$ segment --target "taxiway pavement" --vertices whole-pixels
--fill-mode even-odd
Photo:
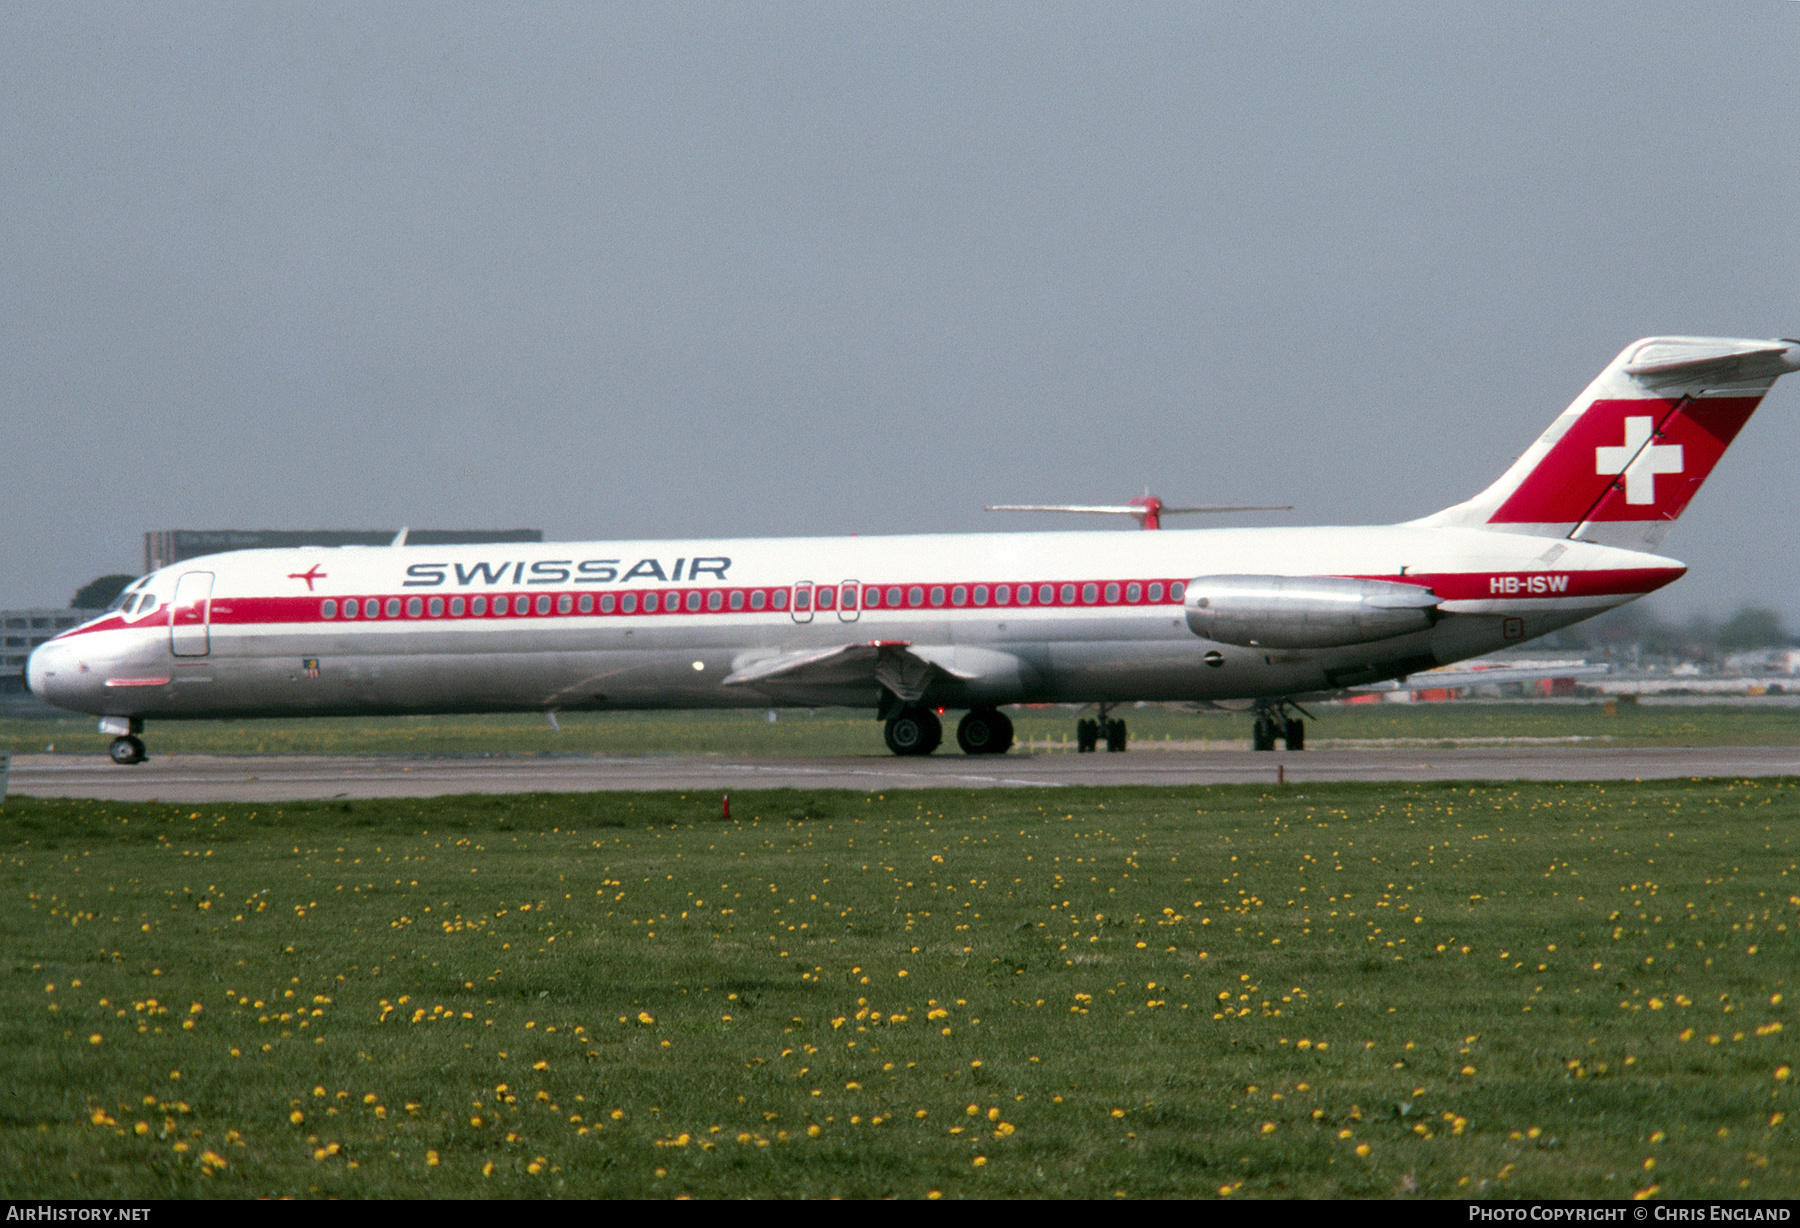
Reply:
[[[779,759],[731,756],[615,756],[387,757],[166,755],[126,768],[97,757],[43,754],[14,755],[9,790],[14,795],[189,803],[629,790],[717,791],[781,788],[879,790],[930,787],[958,788],[1159,785],[1348,781],[1532,780],[1555,781],[1800,775],[1800,747],[1742,748],[1481,747],[1444,749],[1401,746],[1269,753],[1242,751],[1149,751],[1123,754],[1015,753],[993,759],[947,754],[912,760],[882,755]]]

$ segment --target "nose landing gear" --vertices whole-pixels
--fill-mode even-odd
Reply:
[[[145,744],[137,735],[143,733],[143,720],[138,717],[107,716],[101,718],[98,728],[100,733],[116,735],[109,748],[109,756],[116,765],[131,765],[143,762],[147,759]]]
[[[130,765],[144,762],[147,758],[146,746],[137,736],[126,735],[116,737],[110,745],[109,754],[112,761],[120,765]]]

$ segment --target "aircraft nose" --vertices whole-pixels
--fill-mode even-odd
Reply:
[[[59,685],[59,680],[71,675],[74,670],[73,660],[66,645],[52,641],[39,646],[31,652],[27,660],[24,679],[27,690],[37,697],[53,705],[57,704],[57,696],[66,689],[66,683]]]

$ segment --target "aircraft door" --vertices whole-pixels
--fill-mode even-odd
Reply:
[[[860,609],[860,583],[854,580],[846,580],[840,585],[838,607],[838,616],[841,622],[854,622],[859,619]]]
[[[210,572],[190,572],[179,576],[171,606],[170,637],[171,651],[175,656],[190,657],[206,656],[209,652],[210,597],[215,575]]]
[[[790,609],[792,620],[797,623],[811,623],[813,616],[813,584],[809,581],[800,581],[793,586]]]

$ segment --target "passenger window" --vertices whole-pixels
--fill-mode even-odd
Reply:
[[[423,603],[421,599],[417,597],[407,599],[405,608],[407,617],[419,617],[423,611]]]
[[[322,603],[321,610],[321,617],[325,619],[335,619],[337,614],[337,603],[335,599],[327,599]]]
[[[630,593],[625,593],[621,599],[621,603],[620,607],[623,613],[628,614],[636,613],[638,602],[636,594]]]
[[[433,596],[428,600],[427,609],[431,617],[440,617],[444,612],[444,602],[442,598],[437,596]]]
[[[609,593],[602,595],[600,602],[600,609],[603,614],[609,614],[613,613],[616,607],[615,595]]]
[[[1159,582],[1151,583],[1148,589],[1148,600],[1153,603],[1161,602],[1163,595],[1163,585]]]
[[[465,599],[459,596],[451,599],[450,604],[450,614],[454,617],[462,617],[465,612]]]
[[[784,610],[787,608],[788,596],[788,591],[785,589],[774,590],[771,596],[772,603],[775,610]]]
[[[487,598],[478,596],[472,599],[470,610],[472,615],[478,616],[485,615],[487,608]]]
[[[700,592],[696,591],[691,591],[687,593],[685,605],[688,612],[696,612],[700,609],[702,600]]]
[[[557,613],[565,615],[571,613],[573,609],[573,597],[569,594],[560,594],[557,599]]]
[[[1085,583],[1082,588],[1082,600],[1084,604],[1093,604],[1098,598],[1098,586],[1093,583]]]
[[[1178,602],[1182,601],[1185,594],[1185,582],[1175,582],[1170,585],[1169,591],[1171,601]]]
[[[1105,590],[1105,601],[1109,604],[1113,604],[1118,602],[1120,593],[1120,587],[1116,582],[1107,584]]]
[[[989,591],[986,585],[976,585],[973,591],[973,596],[974,604],[979,607],[985,607],[988,603]]]
[[[750,599],[751,609],[760,611],[764,609],[767,603],[767,594],[762,590],[759,589],[752,592]]]
[[[888,587],[885,594],[886,605],[891,608],[899,608],[902,604],[902,590],[898,587]]]
[[[649,592],[644,595],[643,602],[643,608],[645,613],[654,613],[658,611],[659,605],[659,594],[655,592]]]
[[[706,603],[708,611],[717,611],[723,608],[724,600],[724,594],[718,590],[712,590],[707,594]]]
[[[545,615],[549,613],[551,609],[551,598],[547,595],[539,595],[536,599],[536,613],[540,615]]]
[[[1005,606],[1011,603],[1011,587],[1008,585],[1000,585],[995,588],[994,594],[995,604],[1001,606]]]
[[[835,608],[836,588],[826,586],[815,589],[818,610],[829,610]]]
[[[745,600],[745,596],[742,590],[732,590],[729,601],[731,610],[735,611],[739,611],[744,608]]]
[[[373,598],[368,598],[363,603],[363,613],[365,618],[375,618],[379,616],[380,610],[380,604],[379,599]]]
[[[593,612],[594,606],[594,599],[592,593],[583,593],[579,600],[579,612],[583,614],[589,614]]]
[[[1140,601],[1142,594],[1142,586],[1136,582],[1132,582],[1127,585],[1126,590],[1126,599],[1128,603],[1136,603]]]
[[[794,610],[799,611],[805,611],[811,609],[811,588],[799,587],[794,590]]]
[[[358,603],[355,599],[351,599],[344,602],[343,615],[346,619],[353,619],[357,617],[358,613]]]
[[[398,597],[388,598],[385,604],[385,616],[389,618],[394,618],[399,616],[401,611],[401,602]]]
[[[841,607],[846,610],[855,610],[858,606],[858,586],[851,584],[845,584],[842,589],[842,598]]]

